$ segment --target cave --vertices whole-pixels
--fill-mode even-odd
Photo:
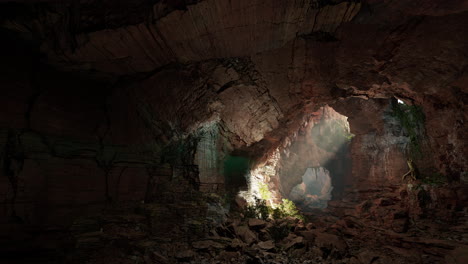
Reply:
[[[350,132],[350,128],[346,116],[341,115],[328,106],[323,106],[308,121],[304,127],[305,132],[302,138],[292,143],[288,150],[286,159],[293,153],[291,160],[281,162],[286,165],[280,174],[286,188],[288,182],[297,177],[291,176],[294,172],[289,168],[296,167],[302,168],[303,174],[301,178],[301,182],[294,186],[287,196],[289,198],[304,210],[316,208],[326,208],[333,195],[339,197],[343,190],[345,177],[350,171],[350,158],[349,145],[354,135]]]
[[[468,115],[468,4],[463,0],[322,0],[284,1],[208,0],[32,1],[11,0],[0,2],[0,263],[93,263],[161,263],[347,263],[356,264],[419,263],[468,264],[468,152],[466,126]]]

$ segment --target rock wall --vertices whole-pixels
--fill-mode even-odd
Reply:
[[[466,38],[466,5],[461,1],[401,1],[397,3],[368,1],[300,1],[284,3],[215,1],[167,1],[152,3],[135,2],[117,7],[103,1],[102,8],[114,11],[113,17],[93,10],[94,3],[88,3],[80,8],[69,3],[59,6],[48,3],[30,6],[24,16],[16,16],[22,4],[11,4],[5,9],[8,14],[1,22],[3,28],[39,42],[49,61],[62,69],[75,70],[90,70],[121,75],[149,72],[143,85],[150,89],[156,84],[161,87],[156,98],[150,100],[165,104],[183,99],[184,107],[178,106],[170,111],[184,116],[168,118],[180,119],[183,130],[210,117],[214,111],[233,116],[224,119],[227,129],[239,131],[240,141],[233,145],[238,148],[266,139],[266,145],[258,147],[268,152],[279,144],[280,138],[297,127],[290,125],[308,105],[315,109],[323,103],[332,103],[339,97],[388,98],[395,96],[424,107],[430,126],[441,128],[428,130],[437,168],[455,180],[466,177],[466,155],[455,155],[453,151],[466,152],[462,138],[466,111],[457,111],[466,107],[465,98]],[[231,97],[243,94],[240,100],[250,107],[249,111],[263,113],[257,118],[244,121]],[[437,123],[439,110],[452,117]],[[222,59],[221,67],[216,64],[199,63],[212,59]],[[192,98],[203,99],[201,103],[191,102]],[[183,89],[171,89],[175,86],[187,87]],[[143,99],[152,94],[142,93]],[[221,110],[218,100],[226,107]],[[451,132],[444,127],[455,127]],[[205,77],[218,75],[210,80]],[[254,96],[260,100],[248,99]]]
[[[111,202],[121,202],[140,201],[145,199],[148,177],[147,167],[159,167],[158,163],[144,153],[149,151],[140,142],[130,147],[126,143],[139,140],[126,133],[124,119],[133,113],[129,112],[118,117],[122,123],[114,122],[117,112],[109,114],[110,100],[104,93],[109,88],[101,82],[83,80],[72,74],[57,72],[51,69],[34,69],[35,73],[30,71],[25,63],[22,68],[10,64],[9,74],[3,75],[0,81],[2,93],[0,111],[0,187],[1,199],[0,222],[1,236],[0,243],[5,251],[15,248],[19,243],[23,247],[53,247],[56,239],[65,236],[63,232],[79,215],[96,213]]]
[[[391,113],[390,100],[365,100],[356,98],[348,100],[344,103],[339,103],[335,108],[339,112],[348,113],[351,132],[355,135],[352,139],[350,147],[352,162],[352,173],[347,175],[344,183],[347,188],[359,190],[379,188],[389,185],[400,185],[403,174],[408,171],[406,160],[406,148],[408,141],[408,137],[403,133],[401,125],[398,121],[391,117]]]

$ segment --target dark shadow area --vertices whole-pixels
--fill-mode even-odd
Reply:
[[[343,144],[336,152],[335,156],[328,161],[324,166],[330,173],[332,182],[333,189],[332,194],[333,199],[340,199],[344,189],[344,184],[346,176],[351,173],[352,165],[352,160],[350,155],[350,151],[349,144]]]
[[[245,176],[248,172],[250,167],[250,161],[248,158],[241,156],[234,156],[228,155],[224,162],[224,173],[226,188],[227,192],[235,193],[244,188],[247,187],[247,184]]]

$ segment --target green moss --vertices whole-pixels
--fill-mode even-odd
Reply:
[[[285,217],[285,216],[283,212],[280,208],[272,208],[270,212],[270,216],[274,219],[280,219]]]
[[[396,118],[402,127],[405,133],[409,139],[409,143],[407,147],[408,154],[412,159],[421,158],[422,154],[422,150],[421,145],[424,138],[424,130],[425,116],[422,107],[417,105],[412,105],[400,104],[395,99],[392,103],[392,111],[391,115]]]
[[[304,220],[304,217],[303,216],[297,208],[293,201],[286,199],[282,199],[282,204],[280,204],[278,208],[283,216],[284,217],[288,217],[286,216],[297,218],[303,220]]]
[[[260,183],[259,186],[259,190],[260,198],[264,200],[268,200],[271,199],[272,195],[268,188],[267,184],[263,183]]]

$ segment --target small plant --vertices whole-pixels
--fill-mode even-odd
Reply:
[[[247,205],[247,206],[244,211],[244,213],[243,213],[245,218],[257,218],[258,214],[257,215],[257,210],[255,205]]]
[[[264,200],[262,200],[258,205],[257,203],[258,210],[258,214],[260,218],[264,220],[268,219],[269,215],[270,208],[266,205],[266,201]]]
[[[247,218],[254,218],[266,220],[269,217],[270,207],[266,205],[266,201],[264,200],[256,199],[255,204],[251,205],[247,205],[247,206],[244,212],[244,217]]]
[[[297,208],[293,201],[286,199],[282,199],[282,203],[279,207],[279,208],[282,212],[283,215],[286,216],[297,218],[303,220],[304,220],[304,217]]]
[[[283,212],[280,208],[273,208],[270,213],[270,214],[273,219],[280,219],[285,217],[284,213]]]

